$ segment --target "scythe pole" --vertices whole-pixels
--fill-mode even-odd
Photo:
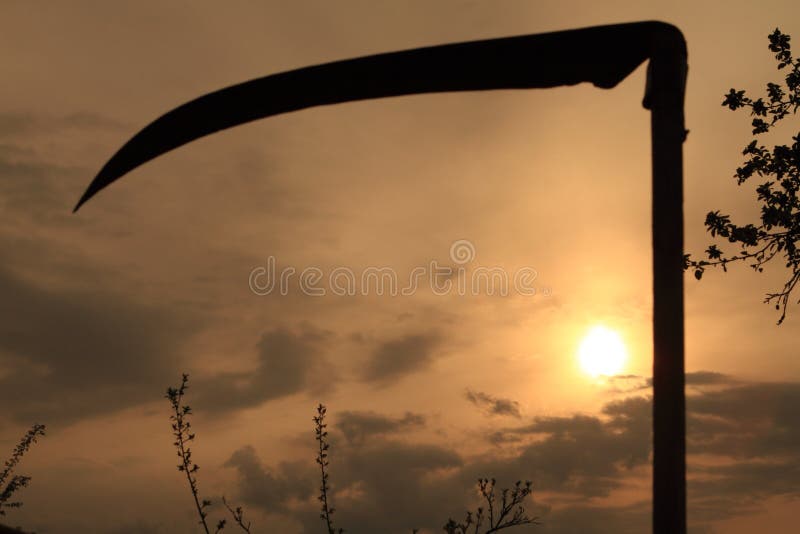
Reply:
[[[670,50],[668,45],[654,54],[649,65],[644,105],[651,110],[652,183],[653,309],[653,530],[654,534],[686,533],[686,478],[684,324],[683,251],[683,170],[682,147],[687,132],[684,125],[684,94],[687,69],[686,60]]]

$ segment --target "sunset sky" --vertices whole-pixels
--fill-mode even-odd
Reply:
[[[506,0],[225,2],[0,2],[0,420],[0,462],[32,423],[47,424],[47,436],[26,455],[18,471],[33,478],[3,522],[45,534],[88,532],[111,534],[199,533],[190,493],[177,469],[164,392],[188,372],[200,493],[214,502],[210,518],[224,517],[221,495],[244,507],[256,533],[322,533],[312,417],[319,402],[328,406],[333,494],[337,524],[351,534],[432,532],[476,503],[475,479],[495,476],[502,487],[529,478],[535,487],[530,510],[542,523],[518,531],[549,534],[649,532],[651,393],[650,113],[642,107],[644,66],[611,91],[584,84],[567,88],[410,96],[316,108],[252,123],[202,139],[144,165],[72,214],[74,204],[102,165],[131,136],[160,114],[204,93],[267,74],[344,58],[444,43],[653,19],[675,23],[685,34],[689,50],[685,158],[685,250],[699,256],[711,241],[703,226],[706,212],[719,209],[742,221],[758,216],[753,183],[738,188],[732,176],[751,137],[748,115],[719,105],[731,86],[761,95],[767,82],[780,80],[766,36],[779,26],[800,52],[800,5],[796,1],[628,2]],[[794,533],[800,504],[800,307],[791,305],[784,325],[762,297],[781,287],[787,273],[779,262],[760,275],[743,265],[686,279],[686,349],[689,449],[689,518],[691,534]],[[383,296],[359,282],[369,269],[391,269],[404,289],[416,270],[433,264],[457,270],[449,292],[436,291],[423,276],[415,291]],[[262,294],[251,282],[271,266],[295,269],[286,290]],[[511,283],[506,296],[469,286],[482,267],[507,274]],[[308,295],[298,277],[310,267],[322,272],[326,295]],[[354,272],[357,294],[335,294],[329,283],[333,272]],[[800,120],[793,116],[766,144],[788,143]],[[597,339],[624,353],[615,366]],[[528,272],[527,293],[515,289],[512,277]]]

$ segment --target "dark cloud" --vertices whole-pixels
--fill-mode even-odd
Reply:
[[[317,470],[312,468],[310,463],[281,463],[274,472],[263,466],[252,446],[246,446],[233,453],[224,465],[236,469],[239,475],[239,497],[244,503],[257,506],[268,512],[289,512],[288,504],[292,499],[308,500],[316,489],[317,481],[315,477]]]
[[[398,339],[387,341],[379,345],[370,356],[363,373],[363,378],[368,381],[379,383],[383,385],[395,382],[408,375],[417,372],[426,368],[433,362],[435,350],[440,342],[439,335],[428,333],[426,334],[410,334]]]
[[[736,386],[697,393],[688,397],[688,453],[710,455],[723,459],[720,463],[708,465],[689,461],[690,473],[689,494],[693,504],[692,513],[697,521],[711,521],[752,513],[758,510],[762,502],[771,497],[779,496],[800,498],[800,416],[796,409],[800,402],[800,383],[740,383]]]
[[[731,377],[727,375],[715,372],[706,371],[690,372],[686,374],[685,381],[687,386],[725,385],[737,382]],[[649,380],[652,386],[652,379]]]
[[[44,133],[51,135],[70,129],[93,130],[99,129],[110,130],[130,129],[129,125],[111,118],[94,113],[80,112],[57,116],[30,112],[0,112],[0,138],[9,137],[17,137],[32,134],[39,134]]]
[[[537,526],[533,532],[549,534],[606,534],[610,533],[619,534],[639,534],[651,531],[651,508],[649,500],[625,506],[589,506],[580,504],[567,506],[544,513],[541,517],[541,525]],[[693,528],[692,534],[700,534],[700,531]]]
[[[720,454],[736,458],[753,459],[800,454],[800,415],[796,408],[800,403],[800,383],[755,383],[699,393],[688,398],[689,418],[689,431],[693,439],[689,441],[689,452]]]
[[[86,169],[62,165],[37,158],[33,155],[20,151],[16,151],[11,147],[5,147],[0,150],[0,205],[7,216],[1,219],[8,219],[13,212],[15,227],[22,220],[31,220],[35,222],[65,223],[71,215],[71,208],[69,204],[70,192],[67,184],[72,183],[81,177],[91,176],[91,172]],[[71,218],[68,223],[72,224],[81,222]]]
[[[13,113],[5,112],[0,114],[0,137],[16,136],[25,133],[29,132],[37,121],[33,114],[27,113]]]
[[[652,377],[647,377],[636,375],[618,375],[609,377],[610,391],[617,393],[622,393],[642,391],[652,388],[653,384]],[[705,371],[685,373],[685,383],[687,387],[697,387],[715,385],[730,385],[736,383],[736,380],[727,375],[715,372]]]
[[[457,469],[463,465],[462,457],[448,448],[430,444],[413,444],[381,440],[359,447],[351,448],[333,447],[331,473],[334,489],[337,523],[352,534],[363,534],[379,532],[408,534],[415,527],[431,527],[438,531],[444,523],[450,510],[460,513],[460,505],[464,497],[465,489],[452,484],[453,479],[445,474],[449,470]],[[301,518],[308,533],[320,529],[313,514]]]
[[[195,319],[174,314],[168,310],[138,303],[125,297],[98,289],[72,290],[51,287],[46,281],[31,281],[0,268],[0,359],[6,372],[0,378],[0,402],[6,414],[21,422],[37,421],[50,424],[68,423],[82,418],[113,411],[158,398],[166,378],[172,376],[181,343],[199,326]]]
[[[603,411],[606,416],[574,415],[566,417],[536,417],[531,424],[502,431],[490,437],[496,443],[516,443],[516,454],[498,459],[494,453],[470,466],[469,480],[491,473],[498,478],[512,480],[521,478],[533,480],[538,489],[576,494],[586,498],[607,496],[613,490],[619,487],[632,468],[647,464],[650,450],[650,401],[642,396],[606,404]]]
[[[389,417],[373,412],[346,411],[336,415],[336,427],[342,434],[348,443],[362,443],[367,439],[400,432],[417,427],[424,427],[427,418],[419,414],[408,412],[401,417]]]
[[[129,126],[107,117],[93,113],[81,112],[58,116],[29,112],[0,112],[0,214],[17,226],[23,221],[56,223],[62,225],[80,225],[82,220],[71,215],[71,209],[79,192],[75,187],[75,183],[87,183],[98,169],[83,168],[72,163],[75,155],[64,157],[72,152],[68,147],[80,146],[85,149],[85,135],[100,136],[112,130],[130,130]]]
[[[638,533],[650,529],[650,501],[625,505],[602,505],[596,502],[647,473],[651,459],[651,398],[644,396],[630,396],[606,404],[599,414],[533,418],[529,422],[500,430],[492,437],[496,448],[482,455],[465,458],[449,446],[403,443],[384,435],[404,430],[403,419],[374,414],[346,412],[331,436],[331,471],[338,525],[355,534],[372,532],[407,533],[413,526],[439,532],[448,516],[462,518],[463,511],[478,504],[473,488],[477,477],[496,477],[501,488],[521,479],[533,480],[535,492],[530,514],[539,516],[542,524],[531,529],[551,534]],[[794,409],[800,400],[800,383],[747,383],[713,373],[703,373],[695,378],[709,388],[691,393],[688,400],[690,453],[704,453],[689,458],[689,499],[690,523],[693,533],[714,533],[714,522],[759,511],[766,500],[775,497],[800,498],[800,451],[798,437],[800,418]],[[313,500],[285,512],[304,525],[309,532],[320,528]],[[262,484],[272,487],[281,485],[262,473]],[[558,496],[542,500],[537,496],[542,493]],[[255,466],[249,472],[260,473]]]
[[[791,498],[800,498],[800,453],[791,457],[787,457],[761,461],[741,461],[723,465],[696,465],[689,471],[695,476],[689,483],[689,494],[694,519],[699,522],[705,522],[745,515],[759,511],[760,505],[769,498],[777,496]]]
[[[140,520],[133,523],[122,525],[107,531],[107,534],[161,534],[167,531],[156,524],[148,523],[142,520]]]
[[[495,397],[483,392],[477,391],[467,390],[465,394],[466,399],[475,405],[492,415],[510,416],[518,418],[522,416],[518,402],[510,399],[499,397]]]
[[[306,391],[310,389],[331,387],[336,375],[324,358],[324,342],[330,338],[330,334],[306,325],[298,332],[280,328],[264,333],[257,345],[258,363],[256,369],[250,372],[224,373],[211,378],[199,381],[195,403],[200,410],[212,412],[224,412],[259,405],[267,401]]]

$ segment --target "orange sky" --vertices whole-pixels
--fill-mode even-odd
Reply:
[[[340,522],[350,532],[407,532],[417,524],[435,528],[467,505],[470,481],[480,475],[534,480],[539,532],[641,532],[649,520],[648,403],[651,305],[649,113],[642,108],[643,67],[610,92],[584,85],[547,91],[502,91],[405,97],[308,110],[250,124],[205,138],[142,166],[73,215],[70,210],[91,179],[116,149],[151,119],[200,94],[265,74],[342,58],[426,45],[657,18],[680,26],[688,41],[690,70],[686,104],[685,209],[687,251],[699,254],[710,242],[701,223],[712,208],[752,217],[755,193],[731,179],[750,131],[748,117],[719,106],[730,86],[756,91],[777,78],[765,38],[776,26],[800,40],[800,11],[795,2],[577,2],[417,0],[404,2],[231,2],[223,12],[216,3],[66,3],[8,2],[0,6],[0,222],[0,403],[0,450],[9,450],[34,420],[48,424],[48,436],[28,454],[20,471],[34,477],[7,521],[41,532],[194,532],[190,499],[172,459],[165,388],[191,373],[190,404],[195,408],[201,491],[216,501],[223,493],[244,504],[260,532],[321,532],[316,510],[311,418],[320,400],[329,406]],[[790,532],[800,490],[797,474],[800,420],[788,410],[800,397],[796,306],[781,327],[762,295],[781,286],[783,273],[777,264],[760,277],[744,266],[686,281],[687,369],[690,374],[690,477],[691,533],[750,533],[754,524],[770,525],[769,532]],[[254,295],[247,283],[251,272],[275,256],[279,269],[392,267],[404,281],[416,266],[452,264],[450,246],[462,238],[474,245],[475,257],[466,267],[535,268],[536,296],[436,295],[424,288],[409,296],[306,296],[294,286],[288,295]],[[575,355],[582,336],[596,323],[618,330],[630,351],[625,380],[595,380],[579,370]]]

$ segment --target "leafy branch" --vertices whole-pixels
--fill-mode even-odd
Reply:
[[[15,501],[9,502],[12,497],[21,489],[28,486],[31,479],[29,476],[19,475],[12,474],[14,470],[25,454],[37,440],[45,435],[45,425],[39,424],[34,424],[26,433],[15,448],[10,458],[4,462],[4,467],[0,475],[0,485],[3,489],[0,493],[0,516],[6,515],[5,508],[19,508],[24,504],[20,501]]]
[[[755,189],[761,206],[760,223],[739,225],[732,222],[729,216],[713,210],[706,215],[705,226],[712,237],[719,237],[739,246],[739,251],[730,257],[714,243],[705,250],[707,260],[694,260],[687,254],[684,258],[684,268],[693,270],[695,278],[701,279],[706,267],[721,267],[725,272],[729,263],[744,261],[757,272],[763,272],[764,265],[777,257],[782,258],[790,274],[782,289],[766,295],[764,302],[773,304],[781,313],[777,324],[783,323],[790,296],[800,280],[800,201],[800,133],[792,137],[792,145],[776,145],[770,150],[754,139],[742,150],[746,160],[734,175],[739,186],[755,176],[768,179]],[[730,89],[721,104],[731,110],[748,109],[752,118],[752,134],[756,136],[769,132],[772,127],[791,114],[795,116],[800,106],[800,58],[794,59],[791,54],[790,37],[776,29],[769,37],[769,50],[774,53],[778,70],[790,68],[782,83],[767,83],[766,96],[753,99],[743,90]]]

